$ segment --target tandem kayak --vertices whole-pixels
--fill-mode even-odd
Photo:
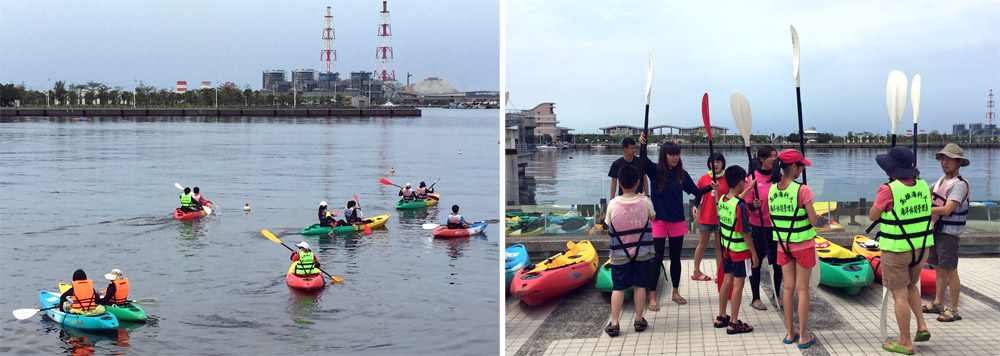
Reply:
[[[367,223],[362,225],[342,225],[334,227],[324,227],[317,224],[313,224],[301,230],[301,235],[326,235],[331,233],[338,234],[346,234],[364,230],[366,224],[369,228],[377,228],[383,226],[387,221],[391,214],[384,214],[363,220]]]
[[[129,302],[123,305],[105,305],[106,311],[114,315],[120,321],[141,322],[145,322],[147,318],[147,315],[141,307],[134,303]],[[60,292],[63,293],[71,288],[71,285],[60,282],[59,287]]]
[[[296,275],[294,272],[299,261],[294,261],[290,266],[286,275],[286,284],[290,287],[298,290],[309,291],[323,288],[325,285],[325,278],[319,273],[304,276]]]
[[[852,247],[852,251],[864,257],[870,264],[874,270],[875,279],[881,281],[882,277],[881,268],[881,249],[874,245],[869,245],[871,240],[862,235],[856,235],[853,241]],[[920,288],[921,294],[936,294],[936,276],[937,272],[934,266],[925,262],[922,267],[920,275]],[[925,253],[929,253],[929,249]]]
[[[441,238],[466,237],[478,235],[484,231],[488,224],[482,221],[471,223],[469,228],[451,229],[444,227],[439,227],[433,230],[433,236]]]
[[[396,205],[396,209],[401,210],[415,209],[427,207],[436,206],[438,203],[439,194],[429,194],[428,199],[422,200],[413,201],[405,202],[402,200],[397,201]]]
[[[177,207],[173,215],[173,218],[179,220],[190,220],[194,219],[208,215],[208,214],[205,210],[201,210],[192,212],[186,212]],[[204,205],[210,208],[212,207],[212,203],[206,200]]]
[[[119,326],[119,322],[116,316],[106,311],[103,313],[91,315],[83,315],[63,312],[58,306],[56,308],[45,310],[46,315],[56,323],[67,326],[88,330],[116,330]],[[40,302],[42,309],[53,307],[59,304],[60,294],[56,294],[48,291],[40,291],[39,296]]]
[[[597,256],[596,251],[589,241],[584,240],[577,243],[567,242],[567,250],[551,257],[537,264],[527,266],[516,274],[509,289],[512,295],[518,296],[525,304],[533,306],[541,304],[552,298],[566,293],[587,283],[597,270]]]
[[[505,249],[505,279],[506,291],[509,291],[511,282],[516,273],[522,269],[530,263],[529,256],[523,244],[515,244]]]
[[[814,239],[816,251],[818,255],[821,272],[819,283],[829,286],[843,289],[849,294],[857,294],[864,287],[874,283],[874,272],[870,263],[863,257],[854,252],[833,243],[817,235]]]

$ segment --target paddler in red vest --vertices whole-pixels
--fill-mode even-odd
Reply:
[[[128,278],[124,277],[119,269],[114,269],[103,277],[110,281],[101,297],[97,301],[98,304],[105,305],[112,305],[121,306],[128,303],[129,285]]]
[[[202,210],[204,205],[206,201],[204,199],[200,194],[200,190],[199,187],[194,187],[192,191],[193,192],[192,197],[192,201],[194,204],[196,209],[198,210]]]
[[[404,188],[401,188],[401,189],[398,195],[404,197],[401,199],[405,202],[413,201],[414,200],[416,196],[416,192],[411,188],[411,184],[410,183],[406,183]]]
[[[65,292],[60,297],[60,303],[64,312],[87,315],[105,313],[105,308],[96,303],[98,292],[94,289],[93,282],[87,278],[86,274],[82,269],[78,269],[73,273],[72,287]],[[72,303],[68,302],[68,298],[72,298]]]
[[[465,220],[459,212],[459,205],[452,205],[452,213],[448,217],[446,225],[447,229],[453,229],[468,228],[469,224]]]

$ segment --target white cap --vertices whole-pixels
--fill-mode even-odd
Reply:
[[[326,206],[328,205],[326,201],[321,201],[320,206]]]
[[[114,269],[109,273],[104,276],[108,280],[115,280],[121,278],[122,274],[122,272],[118,269]]]
[[[303,241],[295,245],[298,247],[306,249],[309,249],[309,245],[307,242]]]
[[[411,187],[411,185],[408,181],[405,185],[407,187]]]

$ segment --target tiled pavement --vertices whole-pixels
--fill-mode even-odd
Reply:
[[[531,307],[508,295],[506,299],[506,354],[511,355],[717,355],[721,354],[772,355],[889,355],[894,354],[881,349],[879,318],[882,286],[877,282],[853,296],[825,286],[811,289],[809,324],[808,330],[817,336],[818,342],[809,349],[803,350],[779,342],[785,333],[783,315],[775,311],[765,295],[768,311],[755,311],[746,304],[750,301],[749,280],[744,288],[740,319],[753,325],[755,330],[750,334],[730,335],[709,325],[717,314],[717,295],[715,282],[692,281],[689,277],[694,260],[684,258],[680,289],[689,304],[679,305],[669,301],[669,282],[661,281],[659,297],[662,308],[657,312],[646,312],[644,316],[650,325],[646,331],[637,334],[630,326],[636,315],[630,299],[626,301],[621,319],[621,336],[610,338],[602,330],[610,319],[609,298],[596,290],[592,283],[539,306]],[[1000,270],[1000,258],[961,257],[958,267],[963,287],[959,308],[964,320],[946,324],[933,319],[936,315],[926,316],[932,340],[915,344],[918,355],[1000,355],[1000,317],[1000,281],[995,273]],[[890,299],[887,319],[889,338],[898,337]],[[714,277],[716,271],[709,256],[703,263],[702,271]],[[762,283],[762,293],[770,291],[770,276],[765,274]],[[911,333],[915,332],[917,322],[911,317]],[[930,296],[924,296],[924,302],[929,302]]]

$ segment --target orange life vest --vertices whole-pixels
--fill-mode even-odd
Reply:
[[[109,303],[115,305],[122,305],[127,304],[127,300],[129,291],[129,285],[127,277],[122,277],[121,279],[117,279],[111,282],[115,284],[116,292],[114,296],[108,300]],[[106,287],[105,294],[108,292]]]
[[[89,279],[84,280],[76,280],[72,281],[73,291],[73,302],[70,308],[86,311],[94,310],[97,305],[94,291],[93,282]]]

